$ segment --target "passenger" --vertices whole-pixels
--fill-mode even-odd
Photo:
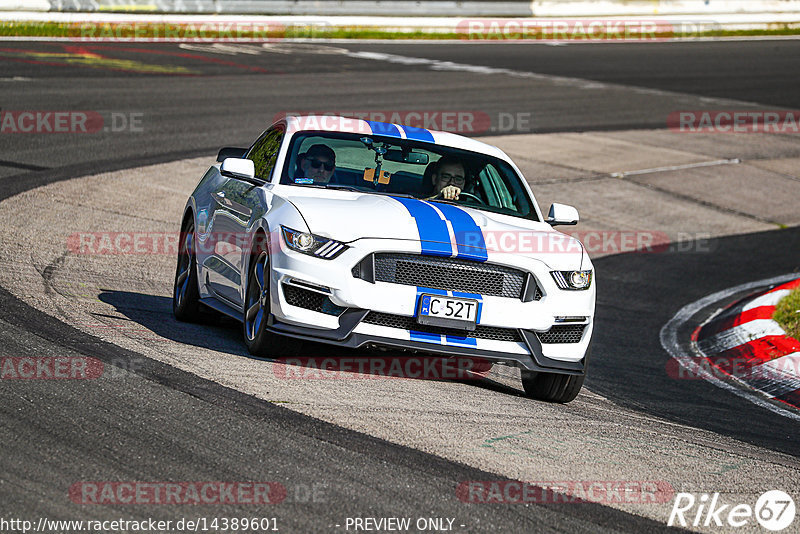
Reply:
[[[298,170],[296,174],[296,178],[309,178],[314,180],[314,183],[321,184],[325,184],[329,183],[334,174],[335,166],[335,153],[329,146],[322,144],[315,144],[308,149],[305,154],[301,154],[298,164]]]

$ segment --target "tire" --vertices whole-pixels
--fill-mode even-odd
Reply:
[[[270,314],[269,255],[266,251],[266,246],[256,245],[251,254],[251,261],[249,266],[245,291],[245,313],[243,319],[243,332],[245,343],[250,353],[257,356],[274,358],[299,355],[304,352],[305,345],[302,341],[269,332],[266,327]]]
[[[184,227],[181,233],[182,239],[178,253],[176,272],[173,291],[173,314],[178,321],[189,322],[200,322],[203,317],[201,310],[197,272],[197,264],[195,250],[194,223],[192,219]]]
[[[585,375],[573,375],[539,372],[539,373],[523,370],[522,373],[522,382],[525,392],[530,398],[557,403],[568,403],[576,398],[584,383]]]

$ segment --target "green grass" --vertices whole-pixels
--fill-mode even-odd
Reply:
[[[780,300],[773,315],[773,319],[778,322],[785,332],[790,336],[796,339],[800,340],[800,288],[796,288],[788,295]]]
[[[94,39],[110,39],[129,40],[159,38],[182,38],[188,41],[239,40],[318,39],[460,39],[462,35],[455,33],[437,33],[418,30],[407,32],[394,32],[372,27],[349,27],[281,26],[274,23],[273,27],[249,31],[232,29],[228,31],[203,28],[201,24],[165,24],[137,23],[135,28],[128,24],[111,24],[91,25],[87,23],[21,22],[9,22],[0,22],[0,36],[57,37],[71,38],[90,41]]]
[[[222,40],[328,39],[403,39],[466,40],[470,37],[466,33],[428,31],[420,29],[407,32],[394,31],[377,27],[291,26],[282,27],[275,22],[272,28],[253,31],[227,31],[201,28],[202,23],[169,24],[137,22],[134,29],[130,24],[118,23],[105,23],[101,24],[16,21],[0,22],[0,36],[39,37],[62,37],[88,40],[116,38],[122,40],[129,40],[165,37],[183,38],[189,41]],[[660,39],[694,39],[700,37],[735,37],[800,35],[800,28],[782,26],[767,30],[718,30],[688,34],[657,34],[645,40]],[[479,35],[471,39],[478,42],[501,42],[505,37],[500,34]],[[542,34],[531,33],[524,37],[533,41],[544,39]],[[578,43],[584,39],[575,39]]]

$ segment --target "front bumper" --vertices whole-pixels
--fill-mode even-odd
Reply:
[[[332,344],[348,348],[384,347],[421,352],[437,355],[474,357],[514,365],[531,371],[581,375],[585,373],[587,361],[585,356],[577,361],[562,361],[546,357],[542,352],[542,345],[534,331],[519,330],[529,352],[525,354],[519,353],[506,353],[462,346],[458,347],[430,344],[425,342],[377,336],[353,332],[369,312],[368,310],[349,309],[340,316],[340,327],[334,330],[324,330],[282,323],[272,317],[267,328],[270,332],[305,340]]]
[[[564,291],[555,285],[546,266],[537,260],[520,256],[506,255],[502,258],[489,258],[489,262],[516,268],[534,275],[544,295],[541,300],[528,302],[518,299],[487,295],[481,295],[482,312],[479,324],[489,328],[504,329],[514,335],[495,339],[415,332],[416,327],[398,328],[365,319],[370,311],[412,321],[415,316],[419,287],[381,282],[370,282],[353,276],[352,268],[369,254],[388,250],[399,253],[419,254],[419,243],[411,241],[370,240],[356,242],[336,260],[329,261],[294,252],[283,247],[272,254],[271,287],[279,289],[271,292],[271,308],[273,315],[268,327],[274,333],[351,348],[378,346],[452,356],[472,356],[519,366],[527,370],[575,374],[583,374],[592,333],[595,297],[593,287],[586,291]],[[284,292],[284,284],[298,284],[307,289],[317,285],[334,306],[343,309],[341,315],[326,313],[290,304]],[[542,344],[539,335],[555,327],[557,316],[580,316],[586,318],[579,342]]]

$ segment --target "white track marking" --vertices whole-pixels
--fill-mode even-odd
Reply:
[[[740,314],[753,309],[765,306],[775,306],[781,298],[789,294],[792,290],[773,290],[752,300],[743,306],[735,306],[723,311],[715,317],[715,320],[726,319]]]
[[[738,164],[743,161],[735,157],[734,159],[727,159],[710,161],[679,165],[653,168],[630,171],[623,172],[611,173],[611,176],[617,178],[622,178],[628,176],[654,173],[705,167],[721,165]]]
[[[178,48],[188,50],[227,55],[236,55],[240,54],[255,55],[261,55],[263,48],[256,44],[228,43],[194,44],[195,43],[181,43]]]
[[[503,75],[516,78],[531,79],[564,86],[587,90],[609,89],[626,90],[641,94],[650,94],[660,96],[686,98],[699,98],[695,95],[684,93],[614,83],[600,82],[578,78],[544,74],[534,72],[459,63],[434,59],[405,56],[384,53],[363,51],[348,51],[347,56],[353,58],[380,61],[397,64],[428,66],[431,70],[465,72],[486,75]],[[706,102],[724,105],[759,105],[756,103],[730,99],[709,97],[702,100]]]
[[[772,291],[754,299],[745,305],[742,309],[743,312],[762,306],[775,306],[781,299],[789,294],[792,290],[784,289],[782,290]]]
[[[786,333],[776,322],[769,319],[757,319],[733,327],[713,335],[703,340],[697,342],[698,349],[705,353],[712,352],[722,352],[744,344],[767,336],[778,335],[785,335]]]
[[[714,293],[681,308],[670,321],[666,323],[660,332],[660,341],[663,348],[686,370],[721,388],[726,390],[772,412],[796,421],[800,421],[800,415],[788,409],[768,401],[752,391],[743,389],[716,377],[697,363],[696,358],[683,350],[678,340],[678,330],[700,310],[716,302],[727,298],[736,293],[761,287],[790,281],[797,278],[797,273],[791,273],[764,280],[743,284]]]
[[[758,389],[771,397],[777,396],[800,389],[800,352],[796,352],[753,367],[745,378]]]

